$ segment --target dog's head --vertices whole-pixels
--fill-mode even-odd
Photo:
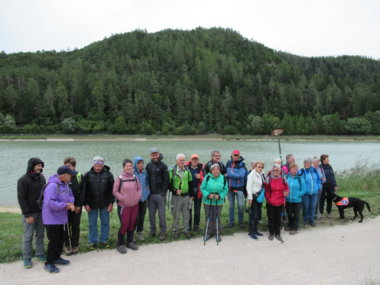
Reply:
[[[343,198],[339,196],[335,193],[333,193],[332,196],[332,198],[335,203],[338,202],[343,199]]]

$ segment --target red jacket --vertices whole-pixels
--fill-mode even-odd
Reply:
[[[265,197],[268,203],[272,205],[273,206],[280,206],[284,204],[285,203],[285,199],[284,192],[288,192],[288,184],[287,184],[285,179],[280,176],[279,175],[277,179],[272,176],[268,176],[264,184],[265,190]]]
[[[198,182],[197,185],[197,190],[198,191],[194,192],[194,196],[195,196],[199,199],[203,198],[202,197],[202,193],[200,189],[200,187],[202,183],[204,178],[203,171],[203,165],[200,163],[198,163],[197,173],[200,174],[200,179],[197,179]],[[191,168],[191,161],[186,162],[186,164],[188,168],[192,173],[193,174],[193,170]],[[194,176],[193,177],[193,179],[196,179]]]

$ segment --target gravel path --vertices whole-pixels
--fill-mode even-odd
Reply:
[[[365,219],[363,224],[356,223],[305,230],[294,236],[284,233],[285,244],[281,244],[277,241],[269,241],[266,236],[257,241],[251,239],[245,234],[239,234],[223,237],[223,241],[217,246],[215,240],[210,240],[204,247],[201,239],[195,239],[162,244],[143,245],[137,252],[128,251],[127,255],[120,255],[115,249],[88,253],[70,257],[72,264],[61,268],[60,274],[50,274],[44,271],[41,263],[34,262],[33,269],[23,270],[21,262],[0,265],[0,284],[125,284],[152,284],[156,285],[185,284],[285,284],[324,284],[358,285],[363,284],[380,284],[380,217],[373,219]]]

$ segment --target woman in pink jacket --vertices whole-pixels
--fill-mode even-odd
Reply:
[[[121,225],[118,234],[118,240],[117,251],[124,255],[127,251],[126,247],[135,250],[139,249],[133,241],[133,233],[135,229],[138,212],[138,203],[141,198],[142,192],[141,185],[138,179],[133,173],[133,162],[129,159],[125,159],[123,162],[123,171],[115,180],[113,188],[113,194],[116,198],[118,202],[118,214]],[[127,233],[127,243],[125,247],[125,233]]]

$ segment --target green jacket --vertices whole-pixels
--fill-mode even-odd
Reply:
[[[218,177],[214,177],[211,173],[208,173],[205,177],[203,181],[201,186],[201,190],[203,198],[203,203],[209,205],[215,205],[215,200],[212,200],[208,198],[209,195],[214,193],[218,193],[220,197],[216,202],[217,205],[223,205],[224,203],[224,199],[226,196],[228,192],[228,183],[226,182],[226,178],[221,173]]]
[[[192,175],[189,169],[185,167],[185,172],[182,178],[177,174],[177,170],[178,172],[177,166],[174,166],[173,168],[169,170],[169,190],[174,193],[175,193],[176,190],[182,190],[181,194],[184,195],[188,195],[193,196],[193,192],[192,181],[193,180]]]

